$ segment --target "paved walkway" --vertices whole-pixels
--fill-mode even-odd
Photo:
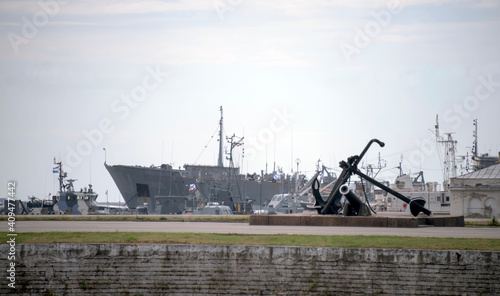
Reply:
[[[142,222],[130,221],[16,221],[15,227],[16,233],[29,232],[48,232],[52,231],[73,232],[163,232],[218,233],[259,234],[302,234],[325,235],[378,235],[424,237],[446,237],[469,238],[491,238],[500,239],[500,228],[496,227],[433,227],[399,228],[358,227],[296,226],[266,226],[250,225],[246,223],[195,222],[146,221]],[[6,232],[8,227],[7,220],[0,224],[0,231]]]

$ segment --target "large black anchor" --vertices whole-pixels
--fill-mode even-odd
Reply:
[[[357,166],[373,142],[379,143],[380,147],[385,147],[384,143],[377,139],[371,139],[360,155],[351,156],[345,161],[341,161],[339,165],[342,171],[326,201],[321,196],[319,190],[319,182],[316,178],[312,184],[312,192],[315,198],[315,205],[311,208],[315,208],[319,214],[328,215],[335,215],[343,212],[344,215],[355,216],[359,216],[366,215],[369,211],[364,204],[355,194],[351,192],[345,184],[353,174],[357,175],[398,198],[409,204],[411,213],[416,216],[421,212],[431,216],[431,212],[424,207],[426,202],[423,198],[418,198],[410,199],[379,182],[360,171]],[[343,194],[346,198],[349,204],[344,208],[341,201]]]

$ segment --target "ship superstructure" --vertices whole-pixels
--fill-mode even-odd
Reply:
[[[134,210],[145,206],[149,214],[176,214],[184,212],[187,207],[192,207],[193,204],[206,204],[210,202],[217,202],[221,205],[229,206],[234,213],[250,213],[255,204],[259,209],[262,204],[267,204],[274,195],[293,192],[302,185],[296,182],[304,182],[304,178],[279,172],[266,173],[242,174],[239,167],[234,166],[232,158],[233,150],[243,145],[243,139],[234,135],[226,138],[230,146],[228,154],[229,166],[223,166],[223,115],[221,106],[221,115],[219,123],[219,154],[217,165],[193,165],[187,164],[180,168],[175,168],[168,164],[147,167],[141,166],[119,165],[105,165],[129,208]]]

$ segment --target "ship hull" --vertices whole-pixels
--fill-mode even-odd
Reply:
[[[124,200],[129,208],[134,209],[141,206],[145,203],[151,203],[155,196],[197,197],[207,201],[218,202],[232,207],[233,211],[238,212],[236,205],[250,201],[259,208],[266,203],[276,194],[293,192],[296,184],[289,178],[282,182],[276,181],[264,180],[239,174],[237,169],[228,170],[229,168],[209,166],[185,166],[186,170],[174,170],[170,166],[158,167],[148,167],[117,165],[105,165],[118,188]],[[195,191],[190,185],[195,184]],[[156,205],[150,205],[153,209]],[[180,210],[184,209],[180,205]]]
[[[113,179],[121,194],[125,202],[130,209],[135,209],[143,204],[147,198],[153,197],[158,195],[181,196],[187,196],[189,192],[188,186],[194,180],[182,177],[178,171],[172,170],[164,170],[160,168],[151,168],[135,166],[116,165],[112,166],[106,165],[106,168]]]

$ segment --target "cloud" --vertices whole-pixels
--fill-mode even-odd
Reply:
[[[72,1],[62,6],[59,13],[27,44],[19,55],[15,55],[6,39],[0,40],[0,51],[2,59],[20,60],[79,61],[111,61],[131,63],[252,65],[304,66],[323,63],[320,59],[329,58],[333,59],[339,54],[338,45],[339,41],[351,42],[355,34],[354,27],[362,28],[373,19],[371,13],[387,7],[393,0],[332,1],[322,0],[300,1],[244,1],[227,14],[232,16],[223,21],[218,18],[211,1],[180,0],[176,1]],[[405,17],[393,16],[392,22],[376,39],[385,43],[420,43],[447,37],[443,33],[473,28],[486,21],[478,18],[472,26],[469,17],[461,22],[463,10],[458,13],[454,10],[454,19],[442,17],[444,8],[434,12],[429,19],[418,10],[413,12],[411,7],[446,4],[450,1],[405,0]],[[26,15],[38,7],[38,1],[22,1],[18,6],[14,5],[18,1],[8,1],[3,4],[9,12],[17,9],[17,15]],[[10,17],[1,24],[0,30],[19,32],[21,24],[20,18]],[[476,1],[459,1],[460,5],[471,6],[477,5]],[[491,5],[491,1],[479,1],[480,6]],[[17,19],[19,28],[14,29]]]
[[[147,0],[138,1],[126,0],[96,1],[89,0],[73,1],[39,1],[35,0],[25,1],[11,0],[13,1],[2,1],[0,5],[2,12],[13,13],[20,12],[33,13],[41,8],[40,4],[55,2],[65,13],[75,15],[121,14],[137,14],[154,13],[170,11],[192,11],[202,9],[212,9],[207,0],[200,3],[200,1],[187,0],[169,1]]]

